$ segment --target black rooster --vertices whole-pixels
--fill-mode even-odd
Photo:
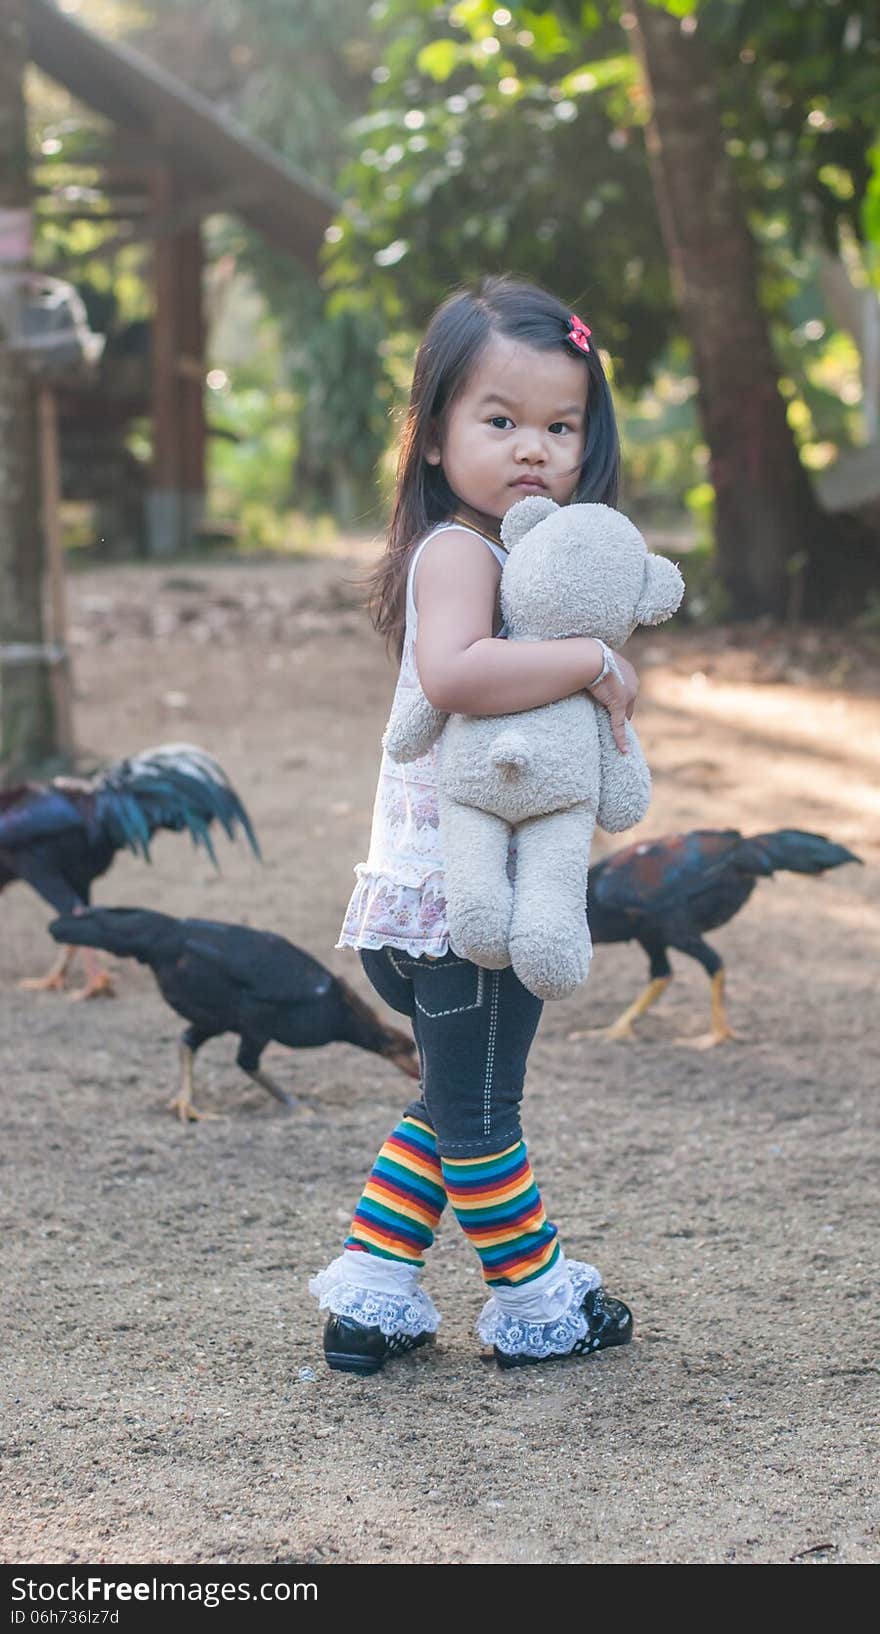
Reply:
[[[248,814],[217,760],[200,748],[185,744],[168,744],[125,758],[90,779],[58,777],[46,784],[27,783],[0,793],[0,890],[16,879],[24,880],[59,913],[66,914],[88,904],[92,882],[108,870],[116,853],[125,847],[150,862],[150,841],[156,830],[188,831],[195,845],[202,845],[217,865],[209,827],[216,820],[231,839],[241,826],[255,855],[261,855]],[[76,998],[113,990],[108,972],[101,970],[93,954],[86,953],[87,982]],[[35,988],[61,988],[75,950],[68,947],[46,977],[27,980],[20,985]]]
[[[193,1061],[196,1052],[208,1039],[229,1031],[241,1038],[237,1061],[242,1070],[283,1104],[293,1101],[260,1066],[260,1055],[271,1040],[296,1048],[318,1046],[339,1040],[383,1056],[411,1078],[419,1078],[417,1049],[411,1036],[386,1025],[346,983],[280,935],[228,923],[175,917],[136,908],[92,908],[55,919],[48,928],[57,941],[98,948],[148,964],[167,1003],[190,1023],[180,1038],[181,1088],[171,1104],[183,1122],[204,1116],[193,1107]]]
[[[638,941],[650,960],[650,982],[644,991],[602,1035],[615,1040],[630,1038],[633,1024],[662,994],[673,976],[666,950],[673,948],[697,960],[709,976],[712,988],[711,1032],[697,1042],[706,1048],[735,1036],[729,1027],[724,1006],[724,970],[722,958],[703,940],[703,933],[727,923],[748,900],[759,876],[769,876],[778,870],[815,875],[848,862],[861,862],[851,851],[816,834],[792,829],[779,830],[747,837],[735,830],[696,830],[626,847],[600,860],[591,870],[588,895],[588,917],[593,943]]]

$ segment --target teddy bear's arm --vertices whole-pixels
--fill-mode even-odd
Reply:
[[[617,833],[635,825],[643,819],[649,809],[651,792],[651,777],[637,734],[628,721],[625,726],[629,752],[623,755],[615,743],[609,715],[605,709],[597,708],[597,719],[601,770],[600,795],[597,810],[597,823],[606,832]]]
[[[397,697],[382,739],[383,745],[391,758],[398,763],[405,763],[418,759],[427,752],[440,736],[448,718],[447,714],[433,707],[418,686],[414,693]]]

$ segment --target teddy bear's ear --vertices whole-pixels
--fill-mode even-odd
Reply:
[[[518,501],[506,512],[501,524],[501,538],[503,543],[509,550],[540,522],[557,510],[559,506],[550,498],[535,494],[529,495]]]
[[[636,613],[639,622],[644,625],[655,625],[667,620],[675,613],[682,599],[685,587],[683,578],[677,566],[665,557],[650,553],[646,557],[644,582]]]

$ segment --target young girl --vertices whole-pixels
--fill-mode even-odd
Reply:
[[[434,749],[419,761],[400,766],[382,755],[368,860],[360,866],[338,946],[358,948],[367,976],[384,1001],[410,1018],[422,1067],[420,1092],[379,1152],[358,1204],[341,1255],[309,1283],[327,1316],[323,1349],[329,1367],[365,1375],[433,1338],[440,1318],[419,1277],[447,1200],[480,1260],[489,1295],[476,1329],[504,1369],[589,1352],[630,1340],[633,1321],[628,1307],[605,1292],[596,1268],[564,1257],[556,1228],[546,1217],[523,1140],[519,1117],[527,1057],[543,1005],[507,970],[484,970],[458,956],[448,940],[443,889],[443,837],[438,824]],[[399,691],[420,683],[431,703],[445,711],[493,716],[531,709],[586,689],[609,710],[617,744],[625,752],[625,723],[639,687],[632,666],[591,638],[509,643],[499,638],[498,589],[505,552],[498,535],[503,513],[527,493],[547,494],[556,501],[617,502],[618,440],[610,392],[588,327],[551,294],[501,277],[449,298],[435,313],[418,352],[387,548],[374,580],[373,618],[400,656]]]

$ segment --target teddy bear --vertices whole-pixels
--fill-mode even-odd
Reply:
[[[488,969],[511,966],[525,986],[542,999],[566,997],[587,977],[592,950],[585,909],[591,845],[595,826],[615,834],[643,820],[650,802],[650,774],[635,730],[626,722],[627,754],[616,747],[607,711],[585,691],[527,711],[491,717],[447,715],[433,707],[419,688],[413,699],[393,711],[382,739],[388,754],[399,763],[419,758],[437,741],[437,781],[450,944],[456,953]],[[676,564],[649,551],[638,529],[620,512],[600,503],[575,503],[560,508],[551,498],[532,494],[513,504],[503,519],[500,538],[508,553],[500,582],[500,605],[508,639],[530,641],[590,635],[613,647],[623,644],[638,624],[657,624],[673,616],[685,589]]]

